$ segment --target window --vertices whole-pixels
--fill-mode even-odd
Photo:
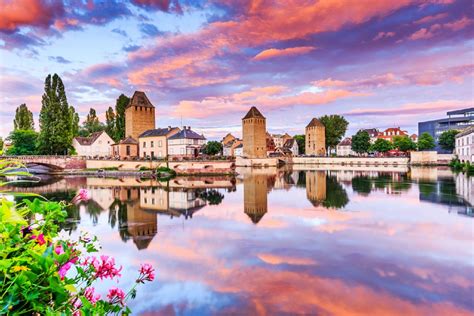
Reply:
[[[181,154],[184,155],[184,148],[181,148]]]
[[[143,142],[143,148],[146,148],[146,142]]]
[[[130,147],[128,144],[126,147],[126,155],[129,156],[130,154]]]
[[[154,147],[154,141],[151,141],[151,143],[150,147]]]
[[[151,158],[154,159],[154,151],[151,151]]]
[[[162,142],[160,139],[158,142],[158,147],[162,147]]]

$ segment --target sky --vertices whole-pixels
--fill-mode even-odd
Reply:
[[[471,0],[318,0],[314,1],[294,0],[271,1],[255,0],[186,1],[182,0],[82,1],[0,0],[0,136],[6,137],[12,129],[15,109],[24,102],[35,115],[37,130],[45,77],[56,72],[64,81],[69,104],[74,106],[83,120],[90,108],[95,108],[103,120],[107,108],[113,105],[120,94],[131,96],[135,90],[144,91],[155,106],[157,127],[188,125],[212,139],[219,139],[230,131],[238,137],[241,133],[241,119],[249,108],[255,104],[267,119],[267,131],[274,133],[302,134],[311,118],[329,114],[343,114],[350,123],[347,135],[351,135],[361,128],[384,128],[400,126],[411,133],[417,133],[417,122],[446,117],[446,111],[471,107],[473,103],[474,37],[473,9]]]

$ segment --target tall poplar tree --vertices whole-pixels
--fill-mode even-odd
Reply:
[[[115,112],[115,125],[116,123],[115,131],[115,135],[111,137],[113,138],[117,141],[124,138],[125,136],[125,109],[128,104],[130,100],[131,99],[123,94],[121,94],[116,101]]]
[[[75,137],[79,135],[79,123],[80,119],[78,114],[75,110],[73,106],[71,106],[69,107],[69,111],[71,126],[71,132],[73,137]]]
[[[96,132],[103,131],[105,128],[104,124],[101,123],[94,108],[90,108],[90,110],[84,122],[83,121],[81,132],[80,131],[81,136],[85,136],[87,137]]]
[[[25,104],[21,104],[16,110],[14,121],[14,130],[34,130],[34,124],[33,115],[32,113]]]
[[[71,110],[68,104],[64,85],[60,77],[56,74],[52,75],[48,75],[45,80],[45,91],[42,98],[42,106],[39,119],[40,127],[40,132],[38,138],[38,149],[41,154],[67,154],[72,147],[73,129]]]
[[[115,141],[119,141],[116,139],[115,140],[116,132],[116,116],[114,111],[112,107],[111,108],[110,106],[106,112],[106,125],[105,130],[109,136],[111,136]]]

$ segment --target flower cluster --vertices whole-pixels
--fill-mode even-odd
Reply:
[[[122,267],[117,268],[115,265],[115,260],[111,257],[103,255],[99,259],[95,257],[87,257],[82,263],[82,265],[93,269],[94,271],[94,277],[97,279],[108,279],[106,278],[112,279],[116,277],[120,277],[122,275],[120,274]]]
[[[153,281],[155,277],[154,270],[154,269],[151,264],[146,263],[141,265],[139,278],[135,281],[138,283],[145,283],[145,281]]]
[[[109,291],[107,298],[109,299],[109,303],[113,304],[117,304],[117,303],[123,306],[125,306],[125,301],[126,295],[124,291],[116,287],[112,287]]]

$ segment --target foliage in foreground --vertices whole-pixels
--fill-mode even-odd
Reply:
[[[461,171],[466,173],[470,175],[474,174],[474,165],[471,165],[469,161],[465,162],[466,163],[461,162],[458,158],[454,158],[450,161],[449,166],[455,171],[461,172],[459,171]]]
[[[116,266],[114,258],[106,256],[97,256],[100,246],[96,237],[84,232],[75,240],[64,231],[59,231],[59,225],[66,220],[65,203],[52,202],[37,198],[32,201],[24,199],[21,204],[16,204],[4,198],[0,200],[0,314],[15,315],[84,315],[127,314],[131,312],[126,304],[127,300],[135,298],[137,285],[154,280],[154,268],[148,264],[142,264],[134,286],[127,292],[113,286],[103,299],[93,286],[104,279],[120,279],[121,267]],[[0,177],[14,174],[12,167],[0,161]],[[72,202],[77,203],[88,199],[87,190],[81,190]]]

